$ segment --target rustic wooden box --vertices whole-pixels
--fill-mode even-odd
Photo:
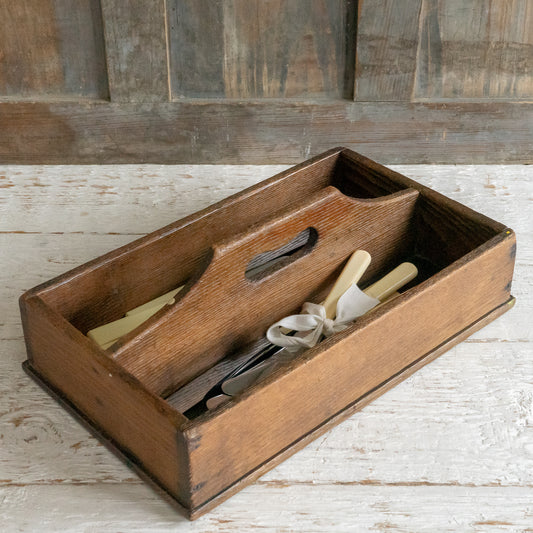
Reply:
[[[20,301],[28,357],[24,368],[134,468],[165,491],[192,520],[213,507],[434,358],[510,308],[514,301],[510,291],[515,252],[515,234],[503,225],[351,151],[339,147],[26,292]],[[349,255],[358,247],[370,252],[373,261],[362,282],[369,282],[407,258],[419,267],[420,275],[400,296],[359,319],[353,326],[310,349],[227,404],[190,421],[164,399],[227,356],[260,338],[271,323],[298,310],[303,301],[323,298]],[[118,318],[129,310],[185,282],[187,286],[174,305],[168,306],[106,351],[100,348],[85,335],[89,329]],[[244,272],[251,259],[264,252],[277,249],[308,228],[313,239],[262,276],[250,280]]]

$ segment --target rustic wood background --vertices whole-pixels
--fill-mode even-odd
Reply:
[[[472,532],[532,531],[533,520],[533,370],[531,318],[533,314],[533,235],[530,216],[533,196],[533,166],[395,166],[397,170],[514,228],[518,238],[517,262],[512,292],[517,298],[517,306],[323,436],[195,523],[187,522],[107,450],[23,373],[20,365],[26,358],[17,300],[22,292],[63,272],[285,169],[281,166],[173,166],[151,165],[81,166],[10,166],[0,166],[0,461],[0,529],[6,533],[25,531],[165,532],[170,531],[233,532],[331,531]]]
[[[532,162],[533,154],[533,2],[526,0],[156,0],[29,0],[25,2],[0,1],[0,163],[103,163],[136,162],[179,163],[294,163],[336,145],[345,145],[387,163],[443,163]]]

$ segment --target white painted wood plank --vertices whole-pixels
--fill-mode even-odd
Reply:
[[[133,235],[107,235],[77,234],[54,235],[46,234],[8,234],[0,234],[0,249],[2,253],[0,261],[0,339],[22,339],[22,333],[18,300],[23,292],[33,287],[135,239]]]
[[[284,166],[227,166],[207,165],[203,166],[125,165],[81,166],[21,166],[0,166],[0,231],[20,231],[46,233],[103,233],[144,234],[157,229],[209,205],[271,176],[288,167]]]
[[[106,481],[110,480],[117,481],[140,483],[138,477],[93,437],[23,372],[21,365],[26,358],[24,343],[20,340],[3,341],[0,347],[0,392],[0,485],[8,483],[60,483]]]
[[[251,166],[207,165],[114,165],[18,166],[0,166],[0,231],[111,233],[144,234],[198,210],[271,176],[288,167],[279,165]],[[533,167],[524,165],[403,165],[390,167],[489,216],[507,224],[520,232],[533,233],[531,221],[525,214],[531,211]]]
[[[188,523],[166,503],[154,495],[147,487],[122,484],[95,484],[97,485],[0,487],[0,520],[6,533],[24,531],[99,532],[103,531],[152,532],[176,532],[180,531],[212,533],[260,531],[265,532],[356,532],[379,531],[446,533],[465,531],[485,533],[531,531],[533,520],[533,488],[400,486],[309,485],[305,484],[292,486],[256,484],[245,489],[213,511],[192,523]]]
[[[533,166],[520,165],[397,165],[391,168],[423,184],[500,222],[506,224],[518,233],[533,234],[533,224],[531,218],[533,211]]]
[[[404,531],[524,531],[533,525],[532,497],[533,477],[533,366],[531,317],[533,313],[533,228],[531,222],[533,166],[398,166],[393,168],[514,228],[518,236],[517,268],[512,292],[518,299],[515,308],[310,445],[200,521],[189,525],[24,375],[19,365],[25,358],[16,299],[26,289],[267,177],[286,167],[118,165],[97,167],[19,166],[0,167],[0,331],[0,521],[3,531],[171,531],[248,531],[254,527],[275,531],[366,531],[370,529]]]

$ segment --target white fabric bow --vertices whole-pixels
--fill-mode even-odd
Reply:
[[[301,314],[288,316],[273,324],[267,331],[266,336],[271,343],[285,348],[289,351],[294,352],[302,348],[311,348],[318,343],[322,335],[329,336],[345,329],[350,322],[361,316],[380,303],[380,301],[366,294],[354,284],[338,299],[336,310],[336,318],[333,320],[326,317],[325,308],[321,305],[308,302],[304,303]],[[296,331],[295,335],[291,336],[283,333],[282,328]]]

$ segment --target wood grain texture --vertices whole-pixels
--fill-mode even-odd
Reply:
[[[0,121],[3,125],[0,141],[0,161],[4,163],[137,163],[141,162],[164,163],[295,163],[339,144],[355,149],[386,163],[450,163],[533,162],[533,106],[526,103],[425,103],[412,104],[399,102],[379,103],[313,103],[299,104],[280,100],[271,103],[259,102],[251,104],[231,103],[217,104],[212,102],[155,104],[102,104],[34,103],[0,104]]]
[[[533,96],[533,9],[529,0],[495,0],[488,2],[481,0],[406,0],[400,1],[380,0],[376,2],[359,2],[355,99],[359,101],[379,101],[474,100],[478,101],[500,99],[512,100],[529,99]]]
[[[396,169],[517,229],[519,246],[513,292],[518,298],[515,309],[372,403],[199,521],[189,525],[135,477],[23,374],[19,365],[25,358],[15,300],[23,290],[134,238],[133,233],[154,229],[225,196],[224,189],[242,188],[278,171],[281,167],[170,167],[151,165],[114,167],[0,167],[0,214],[3,250],[13,250],[9,256],[2,254],[0,354],[0,456],[1,518],[5,531],[75,531],[92,526],[100,531],[178,531],[308,530],[477,531],[527,530],[531,523],[532,447],[531,425],[533,392],[528,378],[532,373],[530,317],[533,311],[533,247],[530,220],[522,214],[530,211],[533,178],[531,167],[405,166]],[[213,170],[219,179],[213,188]]]
[[[422,0],[376,0],[359,2],[356,62],[355,101],[411,101],[414,87],[419,39],[419,17]]]
[[[416,85],[414,92],[415,99],[513,99],[531,99],[533,95],[533,4],[528,0],[467,0],[424,0],[420,17],[420,28]]]
[[[42,0],[26,2],[11,2],[7,0],[0,2],[0,18],[3,22],[0,34],[0,98],[65,98],[80,97],[92,99],[106,99],[108,94],[107,78],[102,31],[102,20],[99,2],[88,0],[78,0],[71,2],[64,0]]]
[[[351,0],[318,1],[254,0],[171,0],[167,3],[170,38],[170,62],[173,97],[269,98],[290,97],[322,97],[339,98],[352,91],[351,82],[353,75],[355,2]]]
[[[117,1],[113,0],[101,0],[104,23],[104,30],[110,97],[112,102],[163,102],[169,100],[169,88],[167,58],[167,38],[165,4],[165,0],[156,0],[148,4],[140,0]]]

